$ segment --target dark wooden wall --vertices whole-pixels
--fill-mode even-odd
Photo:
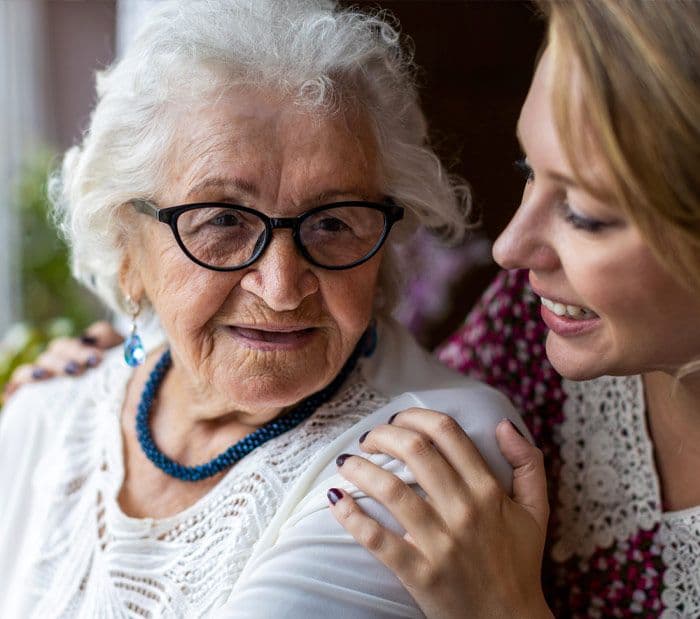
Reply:
[[[432,128],[432,139],[444,161],[455,162],[452,170],[465,178],[471,184],[475,202],[482,210],[483,232],[493,241],[505,225],[518,204],[522,188],[522,178],[514,171],[513,162],[521,155],[514,136],[519,109],[526,94],[544,29],[531,4],[523,1],[476,0],[462,1],[382,0],[378,2],[351,2],[356,5],[388,9],[400,20],[402,31],[414,41],[416,61],[421,67],[422,102]],[[449,318],[429,326],[423,341],[432,347],[456,328],[498,269],[493,264],[468,271],[462,281],[455,282]]]

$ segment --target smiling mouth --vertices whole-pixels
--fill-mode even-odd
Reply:
[[[272,327],[260,328],[255,328],[239,326],[230,326],[229,329],[233,335],[253,343],[259,343],[276,345],[292,345],[300,343],[306,340],[310,337],[317,331],[317,327],[303,328],[276,328]]]
[[[541,302],[549,311],[560,317],[580,321],[589,320],[599,318],[597,314],[588,308],[556,302],[544,297],[540,296]]]

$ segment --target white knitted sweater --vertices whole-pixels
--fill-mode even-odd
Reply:
[[[394,576],[352,541],[327,511],[325,493],[332,485],[354,490],[336,475],[333,460],[340,451],[356,451],[355,440],[365,429],[385,421],[392,411],[415,405],[447,409],[471,426],[479,445],[507,483],[509,472],[493,442],[493,428],[502,417],[515,415],[501,394],[443,368],[418,348],[397,325],[382,325],[379,348],[372,358],[361,361],[337,396],[298,427],[258,448],[232,468],[211,491],[182,513],[163,519],[127,517],[116,502],[124,475],[119,414],[131,369],[122,366],[118,354],[109,355],[100,368],[79,379],[60,379],[22,389],[1,414],[0,434],[0,618],[103,617],[212,617],[281,617],[421,617],[419,610]],[[377,461],[413,482],[400,463],[379,457]],[[366,498],[365,507],[391,525],[391,519]]]

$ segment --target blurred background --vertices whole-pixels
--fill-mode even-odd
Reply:
[[[47,218],[46,181],[47,171],[60,162],[60,153],[80,139],[95,99],[94,72],[110,64],[126,45],[147,8],[160,0],[0,0],[0,217],[0,389],[16,364],[31,360],[51,336],[79,333],[90,321],[110,316],[70,278],[66,250]],[[490,257],[490,246],[518,204],[523,181],[512,164],[520,155],[514,135],[518,112],[527,90],[543,28],[528,2],[517,0],[414,0],[354,1],[347,4],[386,9],[395,14],[415,48],[424,108],[430,122],[433,145],[452,171],[471,183],[475,205],[481,212],[483,225],[460,246],[446,249],[427,234],[418,240],[404,260],[410,261],[413,275],[396,315],[431,349],[458,326],[497,270]]]

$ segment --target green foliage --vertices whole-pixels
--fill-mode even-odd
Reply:
[[[6,334],[0,334],[0,391],[17,365],[31,362],[52,338],[63,335],[74,335],[103,314],[97,301],[73,279],[70,272],[68,250],[50,220],[46,184],[49,170],[54,158],[47,150],[36,154],[24,168],[16,193],[16,201],[12,206],[18,214],[20,225],[19,249],[21,269],[21,303],[23,320],[9,329]]]
[[[69,266],[68,248],[58,236],[56,229],[49,220],[49,207],[46,190],[46,181],[52,158],[48,152],[41,152],[25,168],[19,184],[16,208],[19,212],[21,235],[20,245],[21,283],[21,294],[24,319],[31,324],[45,330],[48,323],[59,316],[69,319],[78,328],[85,327],[99,315],[99,306],[92,296],[72,278]]]

